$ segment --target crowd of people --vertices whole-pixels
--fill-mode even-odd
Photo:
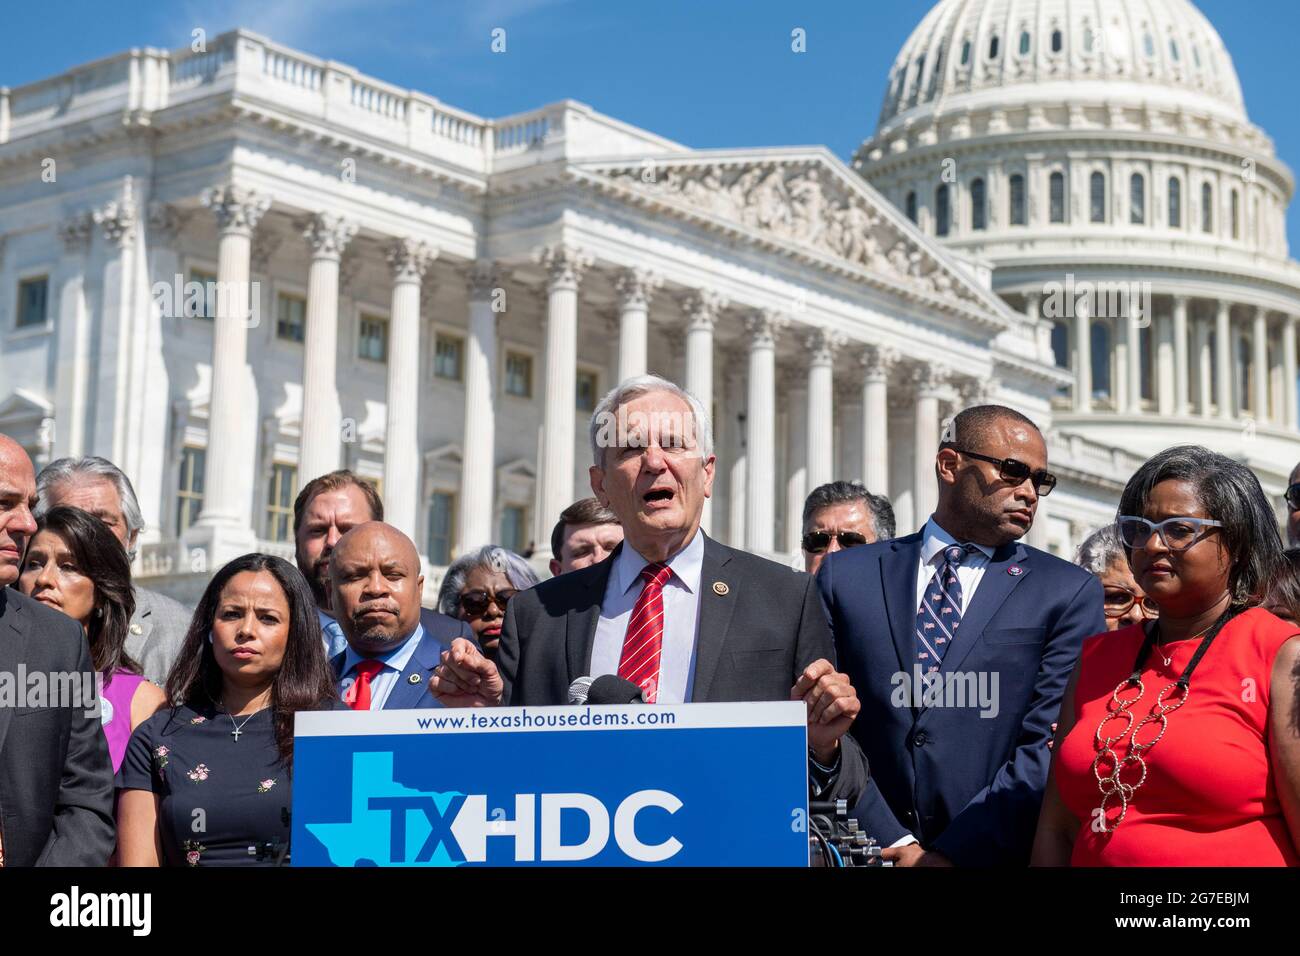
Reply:
[[[939,504],[917,532],[899,537],[888,498],[844,480],[813,489],[802,513],[805,574],[712,540],[700,526],[716,473],[709,416],[695,395],[656,375],[621,382],[592,414],[592,493],[557,516],[547,581],[522,556],[490,543],[457,557],[442,578],[435,608],[423,608],[424,576],[416,545],[385,520],[376,488],[345,470],[309,480],[293,504],[294,561],[247,553],[216,571],[193,610],[131,581],[132,558],[144,521],[128,476],[104,458],[59,459],[37,473],[20,445],[0,434],[0,674],[96,674],[96,707],[0,694],[0,862],[11,865],[274,865],[288,856],[295,712],[565,704],[577,678],[616,674],[645,705],[795,699],[806,702],[810,796],[843,801],[893,865],[1297,865],[1300,855],[1300,465],[1287,491],[1289,552],[1261,484],[1246,466],[1200,446],[1177,446],[1151,457],[1126,484],[1114,522],[1092,533],[1071,562],[1023,544],[1041,498],[1055,487],[1042,434],[1030,419],[1003,405],[972,406],[956,415],[934,455]],[[611,441],[597,423],[631,423]]]

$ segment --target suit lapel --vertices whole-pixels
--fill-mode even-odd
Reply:
[[[690,697],[693,702],[707,701],[712,681],[724,646],[742,582],[727,580],[726,566],[731,560],[730,554],[705,535],[698,600],[698,616],[694,675]],[[712,586],[716,582],[728,583],[727,593],[719,595]]]
[[[19,663],[25,659],[25,647],[27,636],[19,619],[21,609],[18,603],[0,589],[0,675],[8,675],[14,682],[11,689],[16,694],[21,693],[18,685]],[[3,751],[5,739],[15,706],[12,704],[8,706],[0,706],[0,751]]]
[[[974,596],[961,620],[960,633],[944,656],[940,669],[941,673],[956,671],[981,637],[986,627],[1014,589],[1032,570],[1024,563],[1027,553],[1023,545],[1017,542],[1000,549],[986,568]],[[1013,566],[1020,570],[1016,573],[1010,571]]]
[[[442,646],[438,641],[426,632],[422,637],[406,666],[400,674],[384,705],[384,710],[409,709],[420,707],[442,707],[441,703],[426,694],[429,676],[439,664]]]
[[[591,660],[595,634],[599,620],[601,604],[615,561],[623,548],[621,543],[606,559],[592,569],[594,573],[583,575],[584,580],[573,604],[567,610],[565,622],[566,633],[565,638],[566,658],[569,684],[578,678],[590,674]]]
[[[921,536],[917,534],[894,540],[890,551],[883,555],[880,562],[882,591],[885,601],[888,624],[898,657],[900,671],[910,674],[916,657],[915,638],[917,609],[916,594],[918,570],[921,552]]]

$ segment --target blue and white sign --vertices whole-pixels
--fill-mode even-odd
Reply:
[[[623,865],[735,866],[808,866],[806,712],[803,702],[769,703],[538,707],[299,713],[296,718],[291,859],[295,866]]]

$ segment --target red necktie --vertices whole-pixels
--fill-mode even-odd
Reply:
[[[371,682],[373,677],[382,670],[384,665],[376,660],[363,660],[355,666],[356,677],[352,689],[352,699],[349,706],[354,710],[369,710],[371,702]]]
[[[673,573],[667,564],[653,563],[642,568],[640,575],[646,583],[633,608],[623,646],[617,675],[642,688],[644,701],[654,703],[657,697],[664,619],[663,587]]]

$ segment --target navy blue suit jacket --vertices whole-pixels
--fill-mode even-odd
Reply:
[[[435,708],[444,706],[429,693],[429,678],[440,663],[441,653],[449,648],[454,639],[462,637],[479,646],[468,624],[428,608],[421,608],[420,620],[424,633],[384,704],[383,710]],[[346,657],[346,651],[335,656],[330,662],[336,682],[342,678],[342,670]]]
[[[1027,865],[1050,763],[1051,724],[1057,719],[1064,690],[1085,637],[1105,630],[1101,585],[1093,575],[1050,554],[1015,542],[996,550],[962,618],[960,634],[943,657],[940,673],[953,690],[943,706],[927,706],[914,695],[916,594],[921,533],[834,553],[824,561],[817,580],[834,636],[840,670],[847,672],[863,706],[852,728],[871,766],[871,779],[854,812],[866,832],[887,847],[909,833],[958,865]],[[980,707],[979,681],[991,695],[992,706]]]

